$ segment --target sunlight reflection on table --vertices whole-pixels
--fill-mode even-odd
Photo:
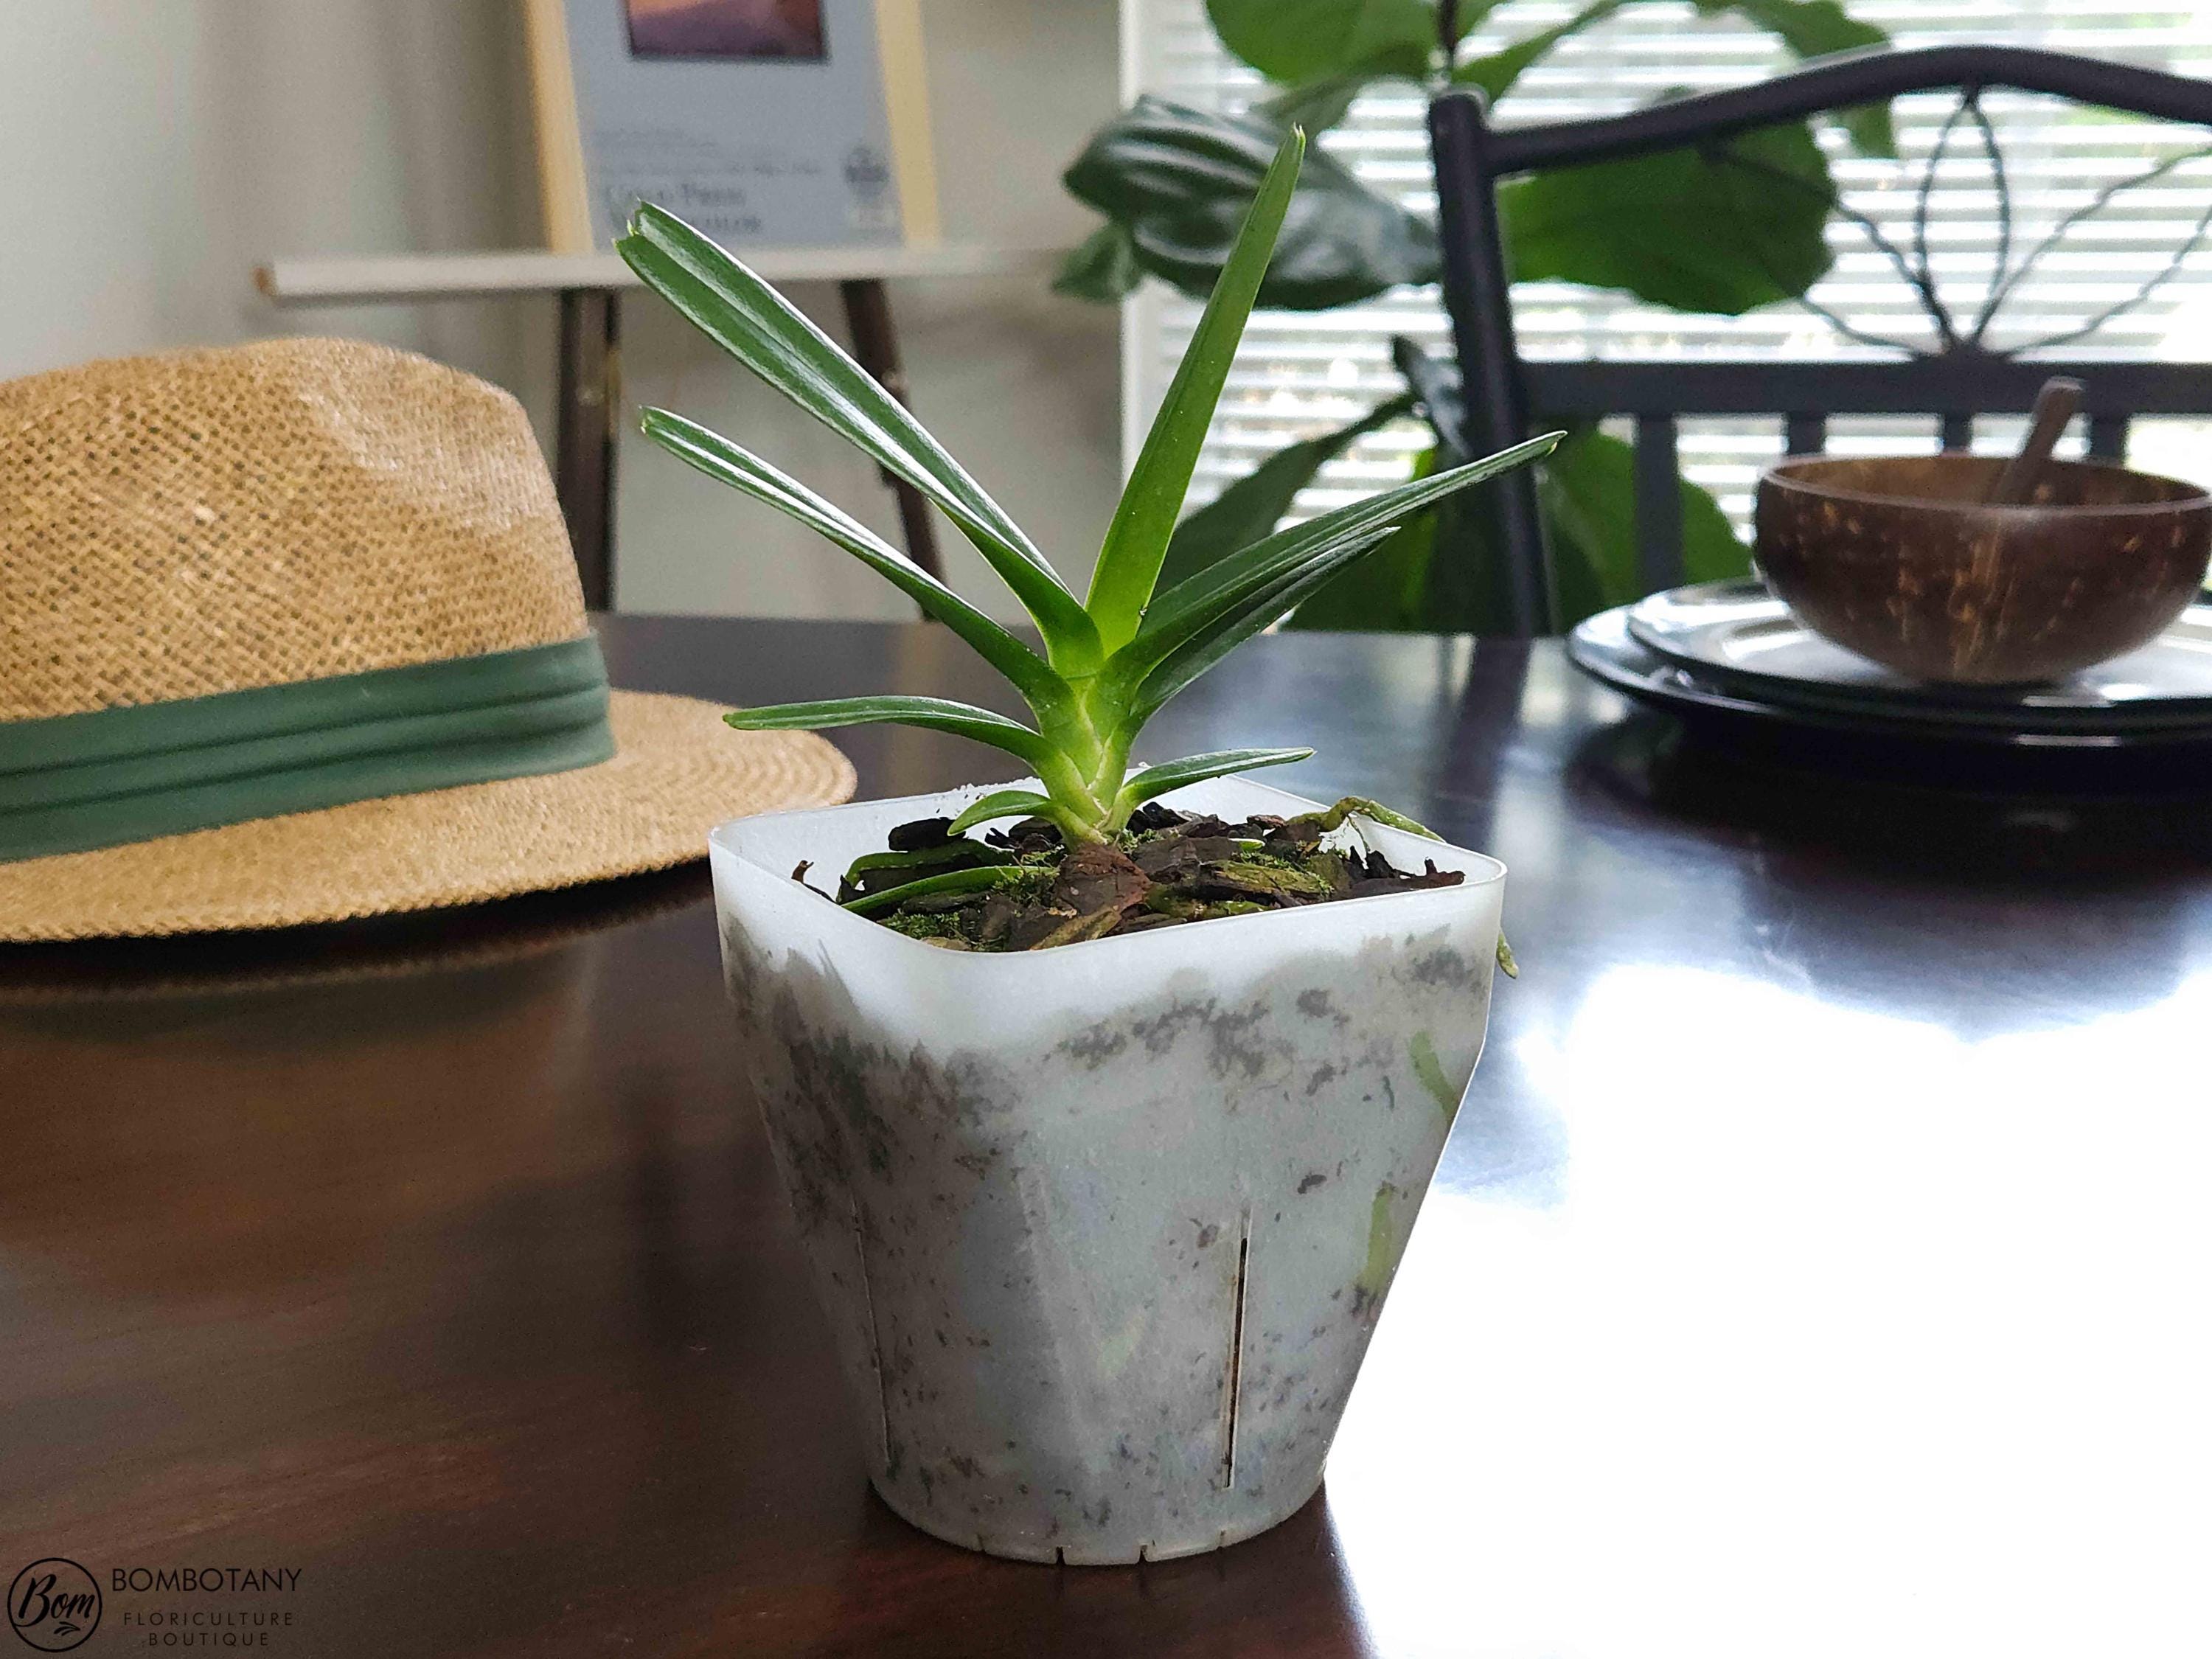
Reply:
[[[2212,1129],[2200,1067],[2212,1020],[2212,975],[2195,974],[2164,1002],[2080,1024],[1964,1041],[1939,1025],[1831,1006],[1802,993],[1702,970],[1632,964],[1607,972],[1573,1012],[1557,1053],[1516,1053],[1526,1075],[1553,1090],[1569,1148],[1556,1205],[1528,1208],[1438,1187],[1424,1212],[1332,1461],[1326,1490],[1353,1589],[1384,1655],[1621,1656],[2203,1655],[2212,1648],[2212,1349],[2203,1287],[2212,1254]]]

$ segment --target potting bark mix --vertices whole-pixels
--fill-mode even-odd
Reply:
[[[1287,818],[1261,815],[1235,823],[1146,803],[1112,841],[1068,845],[1049,820],[1031,817],[978,837],[951,834],[953,820],[939,817],[902,824],[888,836],[889,850],[858,859],[840,881],[836,901],[900,933],[939,948],[976,952],[1035,950],[1215,918],[1462,883],[1465,876],[1427,863],[1419,873],[1398,870],[1380,853],[1334,848],[1326,838],[1364,803],[1347,799],[1328,811]],[[811,866],[802,864],[793,875],[804,883]]]

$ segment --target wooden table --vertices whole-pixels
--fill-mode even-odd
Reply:
[[[148,1614],[290,1613],[266,1650],[317,1655],[1509,1656],[2160,1655],[2212,1651],[2212,1121],[2203,1073],[2212,1015],[2212,816],[2199,800],[2026,801],[1769,770],[1692,749],[1571,674],[1553,647],[1296,635],[1262,641],[1164,717],[1153,752],[1303,738],[1321,748],[1293,787],[1383,796],[1512,865],[1507,917],[1522,959],[1352,1406],[1323,1496],[1275,1533],[1217,1556],[1128,1570],[1045,1569],[977,1558],[911,1532],[869,1496],[846,1437],[830,1356],[762,1139],[731,1066],[704,876],[698,871],[440,918],[246,941],[0,954],[0,1577],[42,1555],[83,1562],[109,1592],[88,1655],[147,1647]],[[615,619],[605,629],[619,681],[735,698],[988,688],[941,629]],[[867,793],[902,793],[993,773],[994,759],[945,739],[850,733]],[[287,1592],[113,1591],[113,1571],[232,1566],[298,1569]]]

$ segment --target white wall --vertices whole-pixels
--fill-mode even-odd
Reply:
[[[513,0],[6,0],[0,53],[0,378],[110,355],[289,332],[352,333],[419,349],[509,386],[544,426],[551,381],[552,307],[542,300],[280,313],[252,290],[250,270],[270,254],[528,246],[540,238],[519,9]],[[1036,278],[916,284],[893,292],[916,402],[925,420],[1079,576],[1109,512],[1116,476],[1115,320],[1111,312],[1051,297]],[[947,237],[1031,246],[1074,240],[1085,216],[1057,188],[1057,171],[1115,101],[1115,17],[1097,0],[927,0],[925,9]],[[799,615],[903,615],[903,602],[836,552],[632,441],[621,455],[617,576],[622,608]],[[624,359],[629,402],[665,402],[732,432],[894,535],[896,515],[871,468],[779,405],[641,295],[627,301]],[[954,576],[996,610],[1008,605],[948,530]],[[794,295],[835,331],[839,325],[833,288]]]
[[[251,267],[274,250],[354,252],[527,243],[538,231],[521,55],[499,0],[9,0],[0,41],[0,376],[100,356],[283,332],[347,331],[422,349],[542,398],[550,376],[532,336],[540,317],[480,306],[278,314],[252,289]]]
[[[1040,276],[905,283],[892,294],[918,415],[1074,580],[1085,575],[1118,488],[1118,333],[1115,311],[1052,295]],[[1091,217],[1061,191],[1057,177],[1089,132],[1116,107],[1118,57],[1115,9],[1097,0],[923,0],[945,239],[1030,247],[1074,244]],[[617,524],[617,604],[623,609],[897,616],[911,613],[904,601],[864,569],[764,510],[731,501],[726,491],[637,443],[622,454]],[[625,310],[624,389],[630,402],[674,406],[761,451],[896,540],[896,509],[870,465],[818,428],[796,419],[653,301],[640,299]],[[1002,615],[1017,612],[986,567],[940,520],[940,541],[954,584]],[[842,333],[834,288],[793,290],[832,333]]]

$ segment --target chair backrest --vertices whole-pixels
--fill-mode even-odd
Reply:
[[[1571,422],[1625,415],[1634,419],[1637,527],[1644,586],[1652,591],[1683,580],[1676,422],[1682,416],[1766,415],[1784,417],[1790,453],[1820,452],[1830,414],[1936,415],[1945,448],[1968,447],[1976,415],[2025,413],[2045,378],[2067,374],[2084,381],[2091,453],[2118,457],[2132,416],[2212,414],[2212,364],[2019,358],[1986,347],[1985,330],[2009,291],[2001,270],[1977,317],[1963,326],[1948,313],[1924,267],[1896,259],[1936,324],[1940,349],[1894,361],[1522,361],[1516,348],[1497,186],[1512,175],[1719,143],[1753,131],[1916,92],[1955,89],[1979,129],[2001,181],[2002,158],[1978,102],[1984,88],[2006,87],[2153,118],[2212,127],[2212,82],[2065,54],[1997,46],[1960,46],[1841,56],[1752,86],[1668,100],[1615,118],[1493,128],[1479,92],[1440,97],[1429,112],[1444,252],[1444,294],[1465,386],[1468,445],[1479,453],[1524,438],[1530,411]],[[1503,478],[1492,493],[1518,631],[1553,632],[1553,584],[1532,477],[1525,468]],[[2080,329],[2019,351],[2065,343],[2146,296],[2164,276]]]

